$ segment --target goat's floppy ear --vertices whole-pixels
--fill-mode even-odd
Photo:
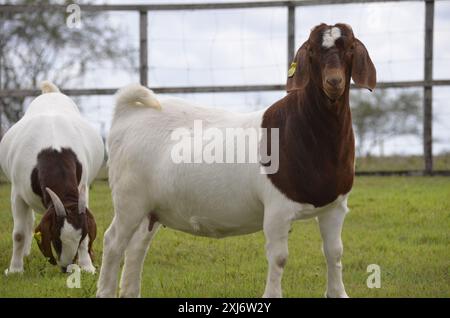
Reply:
[[[308,55],[309,45],[308,40],[300,47],[296,54],[293,62],[292,62],[288,72],[288,76],[286,88],[286,91],[289,92],[296,89],[300,89],[305,87],[309,81],[309,64]]]
[[[49,261],[52,265],[56,265],[56,261],[53,255],[51,245],[51,235],[52,237],[51,230],[52,216],[48,212],[42,219],[38,226],[35,230],[35,234],[34,236],[37,242],[38,246],[42,253]]]
[[[86,208],[87,223],[88,229],[88,234],[89,240],[88,251],[90,255],[92,261],[94,258],[94,253],[92,247],[97,234],[97,228],[96,223],[94,217],[88,208]]]
[[[353,80],[357,86],[369,89],[371,91],[375,88],[376,84],[376,70],[372,61],[371,60],[367,50],[362,42],[355,38],[354,46],[354,50],[352,66],[352,76]]]

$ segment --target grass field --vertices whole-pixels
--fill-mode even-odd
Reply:
[[[350,209],[344,228],[343,237],[345,249],[343,261],[344,269],[344,280],[348,294],[352,297],[450,297],[450,178],[438,177],[429,178],[423,177],[360,177],[356,181],[349,203]],[[142,297],[260,297],[263,293],[267,268],[264,253],[264,242],[262,233],[219,240],[196,237],[164,228],[158,233],[148,255],[143,276]],[[325,289],[325,262],[321,252],[321,242],[316,221],[296,222],[290,235],[290,255],[283,279],[284,297],[322,297]],[[0,274],[0,297],[91,297],[95,296],[97,275],[82,274],[81,289],[70,289],[66,287],[66,275],[46,262],[34,241],[31,255],[25,260],[25,274],[6,277]],[[112,219],[112,207],[108,185],[104,182],[96,182],[91,193],[91,207],[97,219],[99,236],[95,243],[96,267],[100,265],[103,234]],[[8,267],[12,249],[11,235],[12,223],[9,198],[10,190],[9,185],[0,183],[0,267],[2,271]],[[370,289],[365,285],[368,275],[366,271],[368,264],[378,264],[381,268],[381,289]]]
[[[417,170],[422,170],[424,167],[423,156],[414,155],[408,156],[393,155],[391,156],[381,156],[383,157],[376,156],[360,157],[356,158],[356,171],[394,171]],[[434,171],[450,170],[450,154],[433,155],[433,167]]]
[[[384,171],[394,171],[417,170],[422,170],[424,167],[423,157],[418,155],[403,156],[399,155],[393,155],[389,156],[384,156],[380,157],[378,156],[356,157],[356,171],[359,172]],[[450,153],[443,153],[445,154],[433,155],[433,167],[434,171],[450,170]],[[107,170],[104,165],[96,177],[100,180],[107,180]],[[6,182],[6,178],[0,169],[0,182]]]

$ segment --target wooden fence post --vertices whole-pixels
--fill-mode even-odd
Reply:
[[[433,171],[432,135],[432,92],[433,84],[432,86],[433,73],[432,75],[433,67],[433,39],[434,17],[434,0],[425,0],[425,38],[424,61],[424,80],[425,82],[423,95],[423,140],[424,162],[424,173],[427,175],[431,175]]]
[[[140,11],[139,14],[140,29],[139,36],[140,41],[139,43],[140,63],[139,67],[140,73],[140,84],[144,86],[148,86],[148,31],[147,33],[148,25],[148,18],[147,11]]]
[[[3,137],[3,128],[2,124],[3,118],[2,119],[3,111],[3,106],[0,105],[0,142]]]
[[[0,142],[3,137],[3,128],[2,124],[3,120],[3,103],[1,103],[0,106]],[[2,48],[0,45],[0,92],[3,88],[2,75],[2,57],[3,55]],[[3,14],[0,14],[0,15],[3,19]]]
[[[294,58],[295,50],[295,17],[296,7],[292,5],[288,5],[288,12],[287,29],[288,33],[287,44],[287,56],[288,70],[290,66],[290,65]]]

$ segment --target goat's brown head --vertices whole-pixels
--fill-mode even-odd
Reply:
[[[287,91],[304,88],[310,82],[321,88],[328,98],[333,101],[339,99],[348,88],[350,83],[350,77],[353,79],[356,85],[372,90],[376,84],[376,70],[363,43],[354,37],[352,29],[349,25],[340,23],[333,26],[321,24],[312,29],[309,38],[300,48],[297,52],[289,71],[287,83]]]
[[[51,199],[51,203],[40,223],[35,230],[35,238],[41,251],[51,264],[60,266],[63,272],[66,272],[67,266],[73,263],[77,257],[78,253],[78,248],[85,238],[89,235],[89,252],[91,255],[91,244],[96,235],[96,225],[93,217],[86,205],[86,186],[80,186],[78,202],[71,202],[74,200],[63,201],[50,188],[46,188],[46,196]],[[53,252],[55,252],[56,258]]]

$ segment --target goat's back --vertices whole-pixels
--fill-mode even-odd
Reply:
[[[7,177],[11,182],[24,188],[29,188],[32,169],[36,166],[38,154],[43,150],[49,148],[59,150],[63,148],[69,148],[75,153],[83,168],[82,181],[91,183],[103,163],[104,151],[103,142],[99,133],[81,116],[77,107],[70,98],[60,93],[49,93],[38,96],[31,104],[23,117],[9,129],[0,143],[0,164]]]
[[[263,206],[261,202],[261,190],[268,181],[266,177],[260,174],[259,162],[251,163],[177,163],[173,161],[172,151],[180,141],[172,138],[172,133],[180,128],[193,132],[195,121],[201,121],[203,130],[214,128],[223,132],[228,128],[259,128],[263,112],[257,112],[244,114],[193,105],[180,98],[159,98],[161,109],[139,106],[121,107],[120,112],[116,112],[108,139],[109,159],[109,179],[112,190],[113,198],[116,203],[124,200],[129,204],[137,198],[144,201],[148,209],[158,207],[158,220],[169,227],[199,235],[212,236],[223,236],[249,233],[259,230],[262,225]],[[203,147],[211,141],[203,139]],[[230,149],[226,147],[224,154]]]

